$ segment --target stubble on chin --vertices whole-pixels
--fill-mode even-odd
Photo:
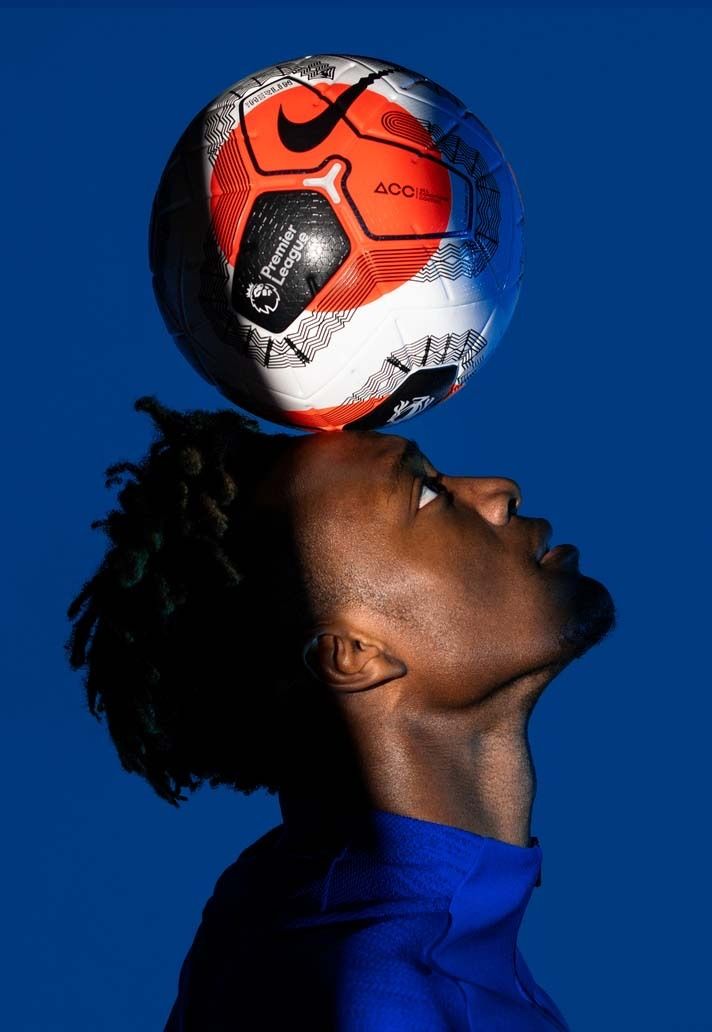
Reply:
[[[578,588],[573,601],[573,610],[560,635],[561,645],[568,651],[573,650],[572,658],[579,658],[592,647],[602,641],[614,628],[616,619],[615,606],[610,594],[602,583],[587,577],[580,577]]]

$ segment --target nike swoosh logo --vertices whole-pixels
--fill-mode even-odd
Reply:
[[[343,91],[335,101],[329,102],[327,107],[313,118],[306,122],[300,123],[293,122],[285,115],[281,106],[278,113],[277,128],[279,137],[283,145],[292,152],[301,153],[312,149],[327,139],[330,134],[357,98],[375,81],[396,69],[388,68],[381,71],[372,73],[360,79]]]

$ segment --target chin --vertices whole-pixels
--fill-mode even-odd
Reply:
[[[603,584],[589,577],[580,576],[576,592],[571,600],[570,615],[560,634],[560,641],[562,646],[572,659],[580,657],[592,647],[600,642],[615,626],[615,607],[612,597]]]

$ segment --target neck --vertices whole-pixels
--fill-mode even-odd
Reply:
[[[505,726],[480,730],[464,730],[440,720],[436,724],[425,722],[403,734],[383,735],[380,740],[372,738],[364,746],[369,797],[378,808],[453,826],[521,846],[529,845],[531,814],[535,791],[535,774],[524,720]]]
[[[531,817],[536,781],[527,732],[528,721],[534,703],[550,678],[500,690],[470,710],[439,714],[405,713],[401,705],[384,714],[377,704],[377,692],[348,696],[342,707],[349,744],[345,749],[345,739],[331,733],[320,737],[333,743],[327,756],[320,749],[319,758],[280,794],[285,818],[293,805],[307,802],[314,822],[328,822],[332,816],[368,806],[456,827],[519,846],[528,846],[531,838]]]

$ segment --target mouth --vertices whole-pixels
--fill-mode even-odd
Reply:
[[[540,562],[549,549],[549,545],[553,527],[548,520],[542,519],[536,520],[541,526],[538,543],[534,555],[535,561]]]
[[[561,544],[551,548],[550,543],[552,532],[552,525],[546,519],[540,519],[536,521],[539,525],[538,542],[534,554],[535,561],[540,565],[560,569],[570,570],[578,572],[579,550],[573,544]]]
[[[579,551],[577,547],[571,544],[560,544],[544,552],[539,561],[541,566],[578,571]]]

